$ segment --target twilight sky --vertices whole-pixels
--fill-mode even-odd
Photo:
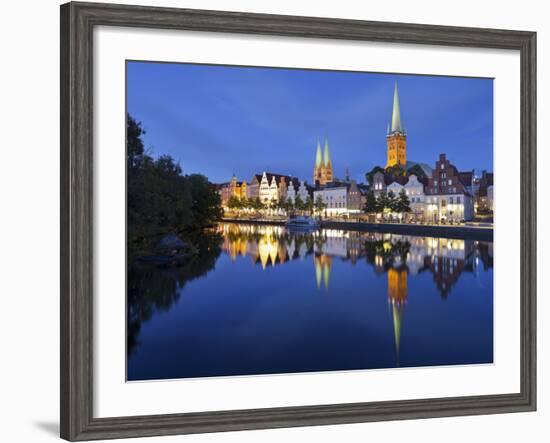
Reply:
[[[185,173],[202,173],[214,182],[228,181],[234,172],[240,180],[250,180],[254,174],[264,171],[293,175],[311,182],[315,156],[317,139],[328,138],[335,176],[344,178],[347,166],[352,178],[365,182],[364,174],[376,165],[384,166],[386,161],[386,127],[391,118],[394,82],[398,83],[402,122],[407,132],[407,158],[433,166],[439,154],[444,152],[459,170],[484,169],[493,171],[493,80],[484,79],[283,69],[213,66],[169,63],[127,62],[127,109],[132,116],[142,123],[147,132],[144,137],[145,147],[155,156],[167,153],[179,161]]]

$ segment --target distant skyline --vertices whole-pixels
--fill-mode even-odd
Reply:
[[[343,178],[348,167],[352,179],[365,182],[365,174],[375,166],[386,166],[386,130],[391,118],[394,83],[398,83],[402,122],[407,132],[407,159],[433,166],[440,153],[446,153],[449,160],[460,170],[484,169],[493,171],[493,80],[489,79],[334,71],[241,67],[145,62],[127,62],[127,110],[136,120],[141,121],[146,133],[143,137],[145,146],[155,157],[166,153],[179,161],[185,174],[202,173],[214,182],[226,182],[234,174],[241,180],[250,180],[254,174],[264,171],[292,175],[311,182],[318,138],[322,143],[328,138],[335,177]]]

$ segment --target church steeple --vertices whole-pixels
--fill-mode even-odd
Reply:
[[[322,166],[322,155],[320,142],[318,139],[317,143],[317,147],[315,164],[315,168],[320,168],[318,167]]]
[[[328,140],[326,138],[324,148],[324,166],[326,167],[331,166],[331,162],[330,157]]]
[[[321,145],[319,139],[317,142],[317,146],[315,162],[313,174],[313,183],[317,184],[322,186],[329,182],[332,182],[333,179],[332,164],[330,157],[329,147],[328,140],[325,138],[324,151],[321,150]]]
[[[387,143],[387,160],[386,167],[398,165],[405,169],[407,163],[406,146],[406,139],[407,137],[403,127],[401,119],[399,98],[398,93],[397,82],[395,82],[394,88],[391,127],[388,124],[388,129],[386,137]]]
[[[394,89],[393,106],[392,117],[391,132],[393,133],[397,132],[404,133],[402,126],[400,111],[399,98],[398,94],[397,81],[395,83]]]

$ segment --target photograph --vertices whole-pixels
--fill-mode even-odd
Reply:
[[[127,381],[369,370],[395,370],[414,367],[494,364],[493,228],[494,224],[494,78],[426,75],[126,60],[126,116],[126,201]]]

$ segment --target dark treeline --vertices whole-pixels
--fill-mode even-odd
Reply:
[[[142,136],[145,132],[140,124],[128,113],[127,118],[127,224],[129,245],[170,232],[182,233],[200,229],[210,225],[222,216],[220,196],[214,187],[205,176],[196,174],[190,175],[183,175],[180,165],[169,156],[163,155],[155,159],[145,151]]]

